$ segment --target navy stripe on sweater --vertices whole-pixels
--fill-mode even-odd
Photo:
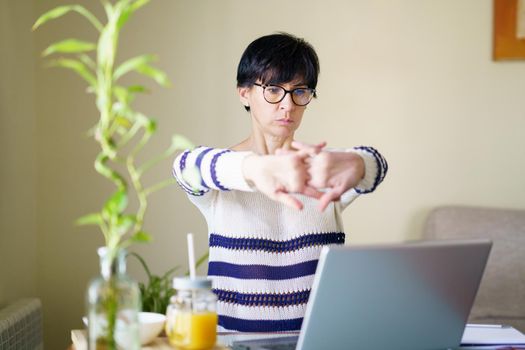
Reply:
[[[308,302],[310,290],[306,290],[298,292],[282,293],[242,293],[220,289],[213,289],[213,291],[217,296],[219,301],[227,303],[232,303],[245,306],[270,307],[283,307],[304,304]]]
[[[244,332],[266,332],[289,331],[300,330],[303,318],[279,320],[250,320],[231,317],[227,316],[219,315],[219,325],[226,329]]]
[[[281,253],[295,251],[307,247],[332,244],[344,244],[345,240],[345,234],[341,232],[335,232],[331,233],[307,234],[290,240],[280,241],[267,239],[245,238],[235,238],[227,237],[214,233],[210,234],[209,243],[209,247],[218,247],[239,250],[258,250],[276,253]]]
[[[209,276],[222,276],[243,279],[282,280],[296,278],[315,274],[318,261],[318,259],[292,265],[284,266],[252,265],[241,265],[215,261],[211,261],[209,264],[208,273]]]
[[[388,166],[385,159],[381,155],[377,150],[372,147],[364,146],[360,146],[358,147],[354,147],[354,149],[361,150],[365,151],[372,154],[375,159],[377,167],[377,172],[372,188],[365,190],[355,189],[357,193],[364,194],[369,193],[374,191],[377,187],[383,180],[385,176],[388,169]]]
[[[213,148],[206,148],[198,155],[196,161],[195,160],[195,165],[199,170],[200,174],[202,174],[201,164],[203,159],[206,154],[213,150]],[[203,177],[201,175],[201,185],[206,188],[208,189],[210,188],[204,181]]]

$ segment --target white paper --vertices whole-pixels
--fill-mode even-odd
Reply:
[[[460,344],[487,345],[517,345],[515,344],[525,345],[525,335],[520,332],[511,326],[501,325],[489,325],[467,324]]]

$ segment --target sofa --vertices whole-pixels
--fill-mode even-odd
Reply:
[[[423,238],[431,239],[487,238],[493,240],[493,245],[482,281],[469,318],[469,322],[476,323],[486,323],[509,324],[525,333],[525,210],[458,206],[444,206],[433,209],[428,216],[423,233]]]

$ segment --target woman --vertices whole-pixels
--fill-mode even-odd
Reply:
[[[317,56],[312,46],[303,40],[285,33],[263,36],[251,43],[243,54],[238,67],[237,84],[240,101],[250,114],[252,125],[250,135],[243,141],[228,149],[201,147],[183,152],[174,161],[174,175],[191,200],[199,209],[208,223],[210,252],[208,273],[213,279],[214,291],[218,296],[219,329],[252,332],[300,330],[321,248],[330,244],[343,244],[345,238],[341,213],[359,194],[372,192],[383,179],[387,170],[386,160],[372,147],[358,147],[342,150],[326,150],[325,144],[307,145],[294,140],[294,134],[300,125],[306,106],[315,97],[319,65]],[[188,169],[198,169],[200,180],[193,184],[190,176],[185,176]]]

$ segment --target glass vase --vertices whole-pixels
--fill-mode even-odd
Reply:
[[[88,350],[113,350],[122,349],[131,350],[140,349],[139,336],[138,313],[140,309],[140,292],[137,284],[126,275],[126,252],[122,249],[112,251],[106,247],[98,248],[98,254],[100,258],[100,275],[91,281],[87,291],[88,333]]]

